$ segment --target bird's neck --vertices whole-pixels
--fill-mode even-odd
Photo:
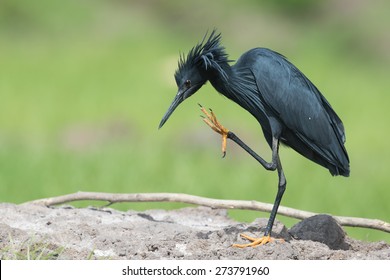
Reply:
[[[237,68],[236,70],[235,65],[231,66],[226,62],[226,63],[219,64],[221,68],[224,72],[224,75],[221,71],[213,70],[210,71],[209,81],[216,90],[223,95],[238,104],[243,103],[239,101],[240,92],[242,89],[243,79],[239,73],[237,73]]]
[[[227,62],[217,64],[220,66],[221,70],[219,69],[210,69],[208,72],[208,79],[214,88],[220,93],[228,97],[229,93],[231,90],[230,86],[230,82],[234,77],[234,72],[232,68]]]
[[[241,67],[236,64],[231,66],[227,63],[219,66],[224,70],[225,74],[223,74],[219,71],[213,71],[209,78],[210,82],[217,91],[223,95],[239,105],[249,112],[253,112],[259,110],[257,109],[260,103],[258,94],[258,90],[256,82],[250,69]]]

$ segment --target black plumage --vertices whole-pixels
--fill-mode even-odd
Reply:
[[[201,42],[192,48],[186,57],[181,55],[175,77],[179,90],[167,112],[160,123],[160,128],[180,103],[200,89],[208,80],[218,92],[235,102],[254,116],[261,125],[265,138],[272,150],[272,162],[268,163],[255,153],[232,132],[226,133],[226,137],[234,141],[242,147],[263,165],[268,170],[277,170],[279,177],[278,193],[265,234],[269,235],[271,231],[276,212],[285,189],[286,183],[278,152],[279,143],[285,144],[312,161],[328,169],[332,175],[349,176],[349,158],[344,144],[346,139],[342,122],[329,103],[312,82],[297,68],[282,55],[266,48],[255,48],[245,52],[232,67],[224,48],[220,43],[221,35],[214,30],[207,39],[207,33]]]

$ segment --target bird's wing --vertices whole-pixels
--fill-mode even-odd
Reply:
[[[282,56],[269,50],[258,51],[257,62],[252,69],[260,93],[260,97],[269,110],[288,128],[295,133],[305,142],[316,150],[322,150],[330,145],[335,134],[342,147],[345,140],[344,128],[340,119],[316,87],[293,65]]]

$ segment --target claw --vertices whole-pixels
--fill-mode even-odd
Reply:
[[[222,135],[222,157],[223,159],[226,155],[226,150],[228,134],[229,130],[224,127],[217,119],[216,116],[212,110],[213,109],[209,109],[209,113],[202,105],[198,104],[200,106],[201,110],[205,115],[206,116],[200,116],[202,117],[204,122],[209,126],[216,132]]]
[[[267,244],[268,243],[278,241],[284,242],[284,239],[279,239],[273,238],[269,235],[264,236],[259,238],[250,237],[250,236],[244,234],[240,234],[241,237],[253,242],[246,244],[234,244],[231,246],[238,248],[255,247]]]

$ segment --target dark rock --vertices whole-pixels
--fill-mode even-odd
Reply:
[[[338,223],[332,216],[323,214],[310,217],[298,223],[291,228],[289,232],[295,239],[310,240],[323,243],[327,245],[331,249],[336,250],[340,249],[344,250],[348,249],[348,245],[345,242],[345,238],[346,234],[342,228]]]

